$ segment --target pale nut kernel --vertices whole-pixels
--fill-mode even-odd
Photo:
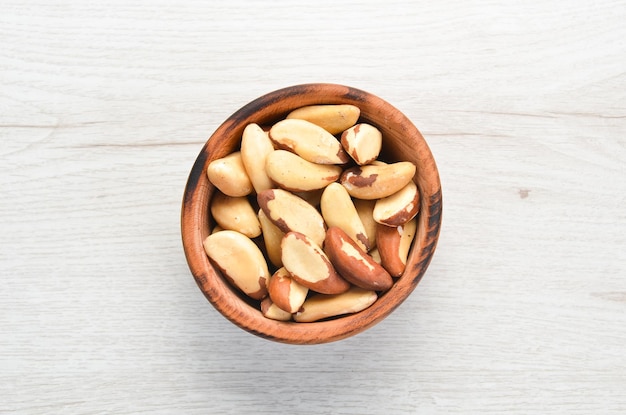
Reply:
[[[338,180],[342,170],[341,166],[333,165],[312,163],[291,152],[284,150],[276,150],[269,154],[266,161],[266,172],[271,179],[282,188],[294,192],[302,192],[321,189]]]
[[[370,242],[365,228],[350,196],[344,186],[338,183],[332,183],[327,186],[322,195],[320,202],[320,207],[322,215],[328,227],[339,227],[356,243],[365,251],[368,251],[370,247]]]
[[[268,218],[283,232],[297,231],[312,239],[314,243],[321,246],[325,238],[326,226],[323,218],[317,209],[299,197],[283,189],[269,189],[261,192],[257,196],[258,204],[265,213]]]
[[[305,300],[307,296],[309,289],[302,285],[292,278],[290,273],[284,267],[277,270],[270,279],[268,287],[269,296],[276,305],[283,310],[292,313],[294,313],[298,311]]]
[[[261,301],[260,305],[261,313],[267,318],[279,321],[288,321],[292,319],[292,314],[280,308],[275,304],[271,301],[270,297],[266,297]]]
[[[207,166],[207,174],[209,181],[223,193],[232,197],[239,197],[248,195],[252,192],[253,187],[245,169],[240,152],[234,152],[222,158],[214,160]]]
[[[389,226],[399,226],[407,222],[417,215],[419,208],[419,190],[414,182],[410,181],[406,186],[397,192],[391,195],[376,201],[375,207],[373,213],[373,219],[378,223]]]
[[[246,126],[242,134],[241,147],[241,157],[246,171],[256,193],[275,187],[272,181],[268,176],[265,170],[266,158],[274,149],[272,142],[269,138],[268,132],[264,131],[259,125],[253,123]]]
[[[391,227],[379,224],[377,228],[377,245],[381,260],[381,265],[394,277],[398,277],[402,275],[405,269],[409,251],[417,230],[417,219],[414,218],[405,224],[397,227]]]
[[[385,166],[389,164],[381,160],[374,160],[370,163],[368,164],[379,166]]]
[[[364,251],[341,229],[337,227],[329,227],[327,232],[324,246],[324,250],[331,262],[342,277],[351,283],[359,287],[367,290],[382,291],[388,290],[393,284],[393,280],[391,276],[381,265],[377,263]]]
[[[258,218],[261,226],[263,239],[264,241],[266,251],[269,259],[272,264],[277,267],[282,267],[281,250],[280,246],[284,233],[270,220],[262,209],[259,209],[258,214]]]
[[[381,264],[381,259],[379,251],[377,247],[369,251],[368,253],[376,263]]]
[[[377,159],[382,147],[382,133],[375,127],[369,124],[364,123],[360,123],[344,131],[341,136],[341,143],[344,149],[358,165],[365,165]]]
[[[261,226],[254,210],[247,197],[231,197],[219,192],[215,192],[210,208],[212,216],[219,226],[224,229],[237,231],[251,238],[261,235]]]
[[[230,230],[224,230],[208,236],[203,242],[204,250],[208,256],[231,284],[253,299],[261,300],[268,294],[266,283],[270,276],[266,261],[260,249],[250,238],[238,232]]]
[[[304,234],[297,232],[288,232],[284,237],[281,244],[283,265],[295,280],[300,284],[310,289],[319,293],[330,294],[335,294],[347,291],[350,287],[350,284],[338,274],[327,256],[319,245],[315,243]]]
[[[377,201],[375,200],[353,199],[353,202],[359,216],[363,225],[369,240],[370,244],[370,250],[375,248],[376,244],[376,230],[377,224],[373,217],[373,212],[375,205]]]
[[[294,110],[287,115],[286,119],[294,118],[306,120],[323,128],[331,134],[336,135],[353,126],[357,122],[360,115],[360,110],[357,106],[346,104],[330,104],[328,105],[314,105],[302,107]]]
[[[340,179],[341,184],[347,189],[350,195],[356,198],[370,200],[383,198],[391,195],[404,187],[413,177],[416,171],[415,165],[410,162],[406,161],[383,165],[374,165],[358,166],[345,170]]]
[[[312,322],[332,317],[360,312],[368,308],[376,301],[378,297],[375,291],[367,290],[357,287],[352,287],[347,291],[340,294],[332,295],[316,294],[309,297],[304,303],[299,311],[292,316],[296,322]]]
[[[311,162],[321,164],[344,164],[349,161],[349,157],[343,149],[339,141],[331,134],[323,128],[305,120],[297,119],[285,119],[278,122],[272,126],[269,132],[269,137],[277,148],[287,150],[297,154],[304,159]]]

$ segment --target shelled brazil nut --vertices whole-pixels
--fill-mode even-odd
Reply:
[[[414,181],[416,167],[412,162],[379,160],[385,138],[375,125],[359,122],[360,109],[352,104],[309,105],[297,109],[272,125],[249,124],[244,130],[239,148],[232,153],[209,163],[206,174],[217,191],[209,208],[216,224],[204,241],[205,253],[233,286],[258,304],[260,312],[269,319],[305,323],[359,312],[372,305],[403,273],[416,230],[420,196]]]

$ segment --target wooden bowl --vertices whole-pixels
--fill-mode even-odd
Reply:
[[[381,321],[399,306],[413,291],[426,271],[435,250],[440,230],[442,209],[442,195],[439,175],[432,153],[420,132],[404,114],[382,99],[364,91],[336,84],[303,84],[277,90],[252,101],[230,116],[213,134],[202,149],[192,168],[185,188],[181,217],[183,246],[188,264],[198,286],[212,305],[231,322],[251,333],[270,340],[293,344],[315,344],[335,341],[357,334]],[[262,315],[257,304],[245,298],[223,278],[221,274],[209,261],[202,244],[213,223],[208,206],[215,189],[206,176],[207,165],[212,161],[239,149],[243,129],[250,123],[269,125],[283,118],[294,108],[316,104],[351,104],[359,107],[361,111],[359,122],[367,122],[379,128],[383,135],[383,148],[380,159],[391,161],[412,161],[417,167],[415,181],[421,193],[418,229],[408,258],[405,273],[372,306],[361,312],[329,320],[310,323],[282,322],[269,319]]]

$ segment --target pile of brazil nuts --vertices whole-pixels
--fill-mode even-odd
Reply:
[[[262,314],[267,318],[284,321],[311,322],[361,311],[373,304],[380,294],[391,288],[396,278],[402,275],[416,230],[416,218],[419,208],[419,191],[413,180],[417,166],[407,161],[388,163],[378,160],[384,137],[374,125],[359,123],[360,109],[354,105],[334,104],[306,106],[293,111],[285,118],[266,128],[253,123],[246,126],[238,150],[209,164],[207,170],[208,179],[216,188],[209,208],[216,225],[202,244],[210,260],[230,283],[259,304]]]

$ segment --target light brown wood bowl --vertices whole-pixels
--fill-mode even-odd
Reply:
[[[293,344],[315,344],[335,341],[357,334],[378,323],[391,313],[412,293],[424,274],[434,254],[439,235],[442,216],[442,197],[440,179],[434,158],[423,136],[409,119],[397,109],[377,96],[354,88],[333,84],[303,84],[289,87],[272,92],[252,101],[230,116],[213,134],[204,146],[192,167],[185,189],[181,217],[183,246],[188,264],[198,286],[212,305],[231,322],[251,333],[270,340]],[[412,161],[417,167],[415,181],[421,194],[418,228],[408,259],[405,273],[372,306],[361,312],[329,320],[310,323],[282,322],[269,319],[261,314],[258,304],[248,299],[224,279],[217,268],[212,265],[204,251],[202,242],[208,235],[213,222],[208,208],[215,189],[207,178],[206,169],[210,162],[238,150],[243,130],[250,123],[270,125],[283,118],[294,108],[316,104],[351,104],[359,107],[361,111],[359,122],[367,122],[379,128],[383,135],[383,149],[380,158],[387,161]]]

